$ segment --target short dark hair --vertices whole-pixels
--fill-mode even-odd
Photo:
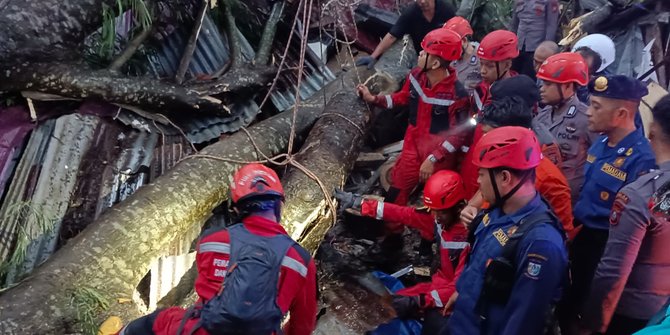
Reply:
[[[492,169],[494,174],[496,175],[501,172],[505,170],[510,172],[510,174],[511,174],[517,178],[523,178],[526,174],[530,174],[530,175],[527,180],[527,182],[533,182],[534,184],[536,177],[536,168],[525,170],[514,169],[506,167],[498,167],[493,169]]]
[[[665,136],[670,138],[670,95],[666,95],[658,101],[652,110],[653,119],[661,128]]]
[[[494,100],[484,108],[482,115],[481,123],[495,128],[509,126],[517,126],[531,129],[533,116],[532,111],[521,97],[517,96],[506,96],[501,98]]]
[[[589,68],[589,75],[594,75],[598,70],[602,64],[602,59],[600,55],[596,52],[590,48],[586,46],[583,46],[579,48],[574,51],[580,54],[585,58],[590,57],[594,60]]]

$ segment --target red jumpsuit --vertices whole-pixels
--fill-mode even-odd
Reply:
[[[316,267],[312,259],[307,265],[296,247],[291,247],[284,258],[279,276],[279,286],[277,303],[284,314],[290,312],[290,318],[284,329],[284,335],[310,335],[315,328],[317,309]],[[198,269],[198,276],[195,282],[195,289],[200,298],[196,305],[214,297],[222,285],[229,259],[230,237],[226,230],[217,230],[203,236],[198,243],[197,248],[196,262]],[[153,332],[157,335],[175,335],[187,310],[180,307],[172,307],[160,312],[153,325]],[[251,233],[263,236],[273,236],[279,234],[287,234],[280,224],[274,222],[258,216],[250,216],[242,220],[244,225]],[[193,318],[187,321],[184,330],[184,334],[188,332],[198,320]],[[194,334],[199,335],[205,335],[209,333],[200,327]],[[206,250],[201,249],[206,245]]]
[[[415,296],[424,295],[425,302],[422,308],[426,309],[436,307],[443,307],[455,291],[455,283],[464,266],[469,248],[467,228],[459,222],[454,223],[449,229],[443,230],[441,225],[436,223],[432,215],[412,207],[400,206],[390,203],[379,202],[374,200],[366,199],[362,204],[361,213],[365,216],[372,217],[389,222],[406,225],[419,230],[422,238],[428,240],[436,240],[440,245],[440,267],[432,276],[430,282],[421,283],[411,287],[400,290],[397,294],[407,296]],[[439,239],[435,239],[435,233],[439,234]]]
[[[409,105],[409,125],[405,133],[403,149],[393,169],[391,177],[391,185],[397,194],[393,195],[389,191],[389,198],[396,204],[403,205],[407,203],[410,194],[419,182],[419,172],[421,164],[427,159],[429,155],[434,154],[438,160],[434,167],[436,171],[444,169],[456,169],[456,163],[455,154],[465,140],[467,133],[460,125],[469,119],[469,100],[467,92],[461,84],[457,82],[456,70],[450,67],[447,71],[451,74],[431,88],[427,76],[419,67],[412,70],[400,91],[391,95],[381,95],[376,97],[374,104],[384,108],[390,108],[400,105]],[[439,151],[441,144],[445,149]],[[457,83],[461,89],[457,90]]]

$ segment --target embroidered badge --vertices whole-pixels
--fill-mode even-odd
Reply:
[[[482,224],[483,223],[485,227],[489,224],[490,218],[489,219],[489,214],[487,214],[489,213],[485,214],[482,220]]]
[[[507,230],[507,235],[510,236],[511,236],[517,231],[518,227],[518,226],[515,225],[511,227]]]
[[[609,175],[622,181],[626,181],[627,173],[613,166],[608,163],[606,163],[601,167],[601,171],[602,171]]]
[[[613,205],[611,214],[609,220],[610,225],[614,226],[618,224],[620,220],[622,212],[626,205],[630,200],[628,196],[620,192],[618,192]]]
[[[609,192],[603,191],[601,191],[600,196],[601,200],[606,201],[609,199]]]
[[[572,105],[569,109],[567,113],[567,116],[571,117],[575,115],[576,113],[576,106]]]
[[[498,229],[492,233],[493,235],[498,241],[501,245],[501,246],[505,246],[509,239],[509,238],[501,228]]]
[[[538,277],[541,271],[541,269],[542,265],[537,263],[531,262],[529,262],[528,265],[527,270],[527,274],[531,277]]]
[[[576,132],[576,128],[575,127],[567,126],[566,125],[566,130],[567,132],[572,133]]]
[[[621,147],[623,148],[619,148],[617,151],[618,154],[623,154],[625,150],[625,148]]]
[[[473,55],[470,60],[470,64],[472,64],[473,65],[477,63],[477,57]]]
[[[588,154],[587,157],[586,161],[590,163],[593,163],[595,160],[595,156],[590,154]]]
[[[623,157],[619,157],[614,161],[613,165],[616,167],[621,167],[625,161],[625,158]]]
[[[626,152],[625,156],[626,155],[627,156],[631,156],[633,152],[633,148],[629,148]]]

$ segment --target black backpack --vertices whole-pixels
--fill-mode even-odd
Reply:
[[[236,224],[228,228],[230,236],[230,260],[224,282],[218,294],[203,304],[198,314],[199,320],[195,327],[191,330],[191,334],[200,327],[205,329],[210,335],[232,335],[236,334],[255,335],[269,335],[275,332],[281,334],[281,323],[284,315],[277,304],[278,286],[279,275],[284,258],[288,250],[293,246],[300,247],[290,237],[281,234],[271,237],[265,237],[252,234],[241,224]],[[303,260],[309,261],[309,255],[301,249]],[[181,329],[177,334],[181,335]]]

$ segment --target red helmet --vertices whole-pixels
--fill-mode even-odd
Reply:
[[[474,164],[479,167],[489,169],[503,167],[520,170],[527,170],[532,169],[538,166],[542,157],[540,146],[538,141],[533,131],[523,127],[509,126],[494,129],[484,135],[478,142],[475,148]]]
[[[518,44],[518,38],[516,34],[510,31],[504,30],[496,30],[485,36],[482,40],[477,51],[477,55],[483,60],[494,61],[501,61],[515,58],[519,55]]]
[[[434,55],[446,60],[451,61],[460,59],[462,54],[462,48],[461,37],[456,33],[450,30],[439,28],[430,32],[426,35],[421,43],[421,46],[426,53]]]
[[[581,55],[578,53],[568,52],[564,52],[549,57],[543,62],[538,71],[537,78],[547,81],[557,83],[568,83],[572,82],[585,87],[588,83],[588,65]]]
[[[440,210],[450,208],[465,199],[465,192],[462,179],[459,174],[453,171],[445,170],[441,170],[432,175],[427,181],[424,188],[423,195],[424,204],[432,210]]]
[[[461,38],[471,35],[474,33],[469,22],[465,18],[458,16],[454,16],[446,22],[443,26],[443,28],[448,29],[456,33],[461,36]]]
[[[271,169],[263,165],[254,163],[245,165],[236,172],[233,178],[233,182],[230,187],[231,188],[232,200],[235,203],[253,196],[266,195],[274,195],[284,197],[284,190],[276,173]]]

